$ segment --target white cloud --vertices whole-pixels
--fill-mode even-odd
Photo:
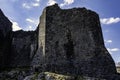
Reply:
[[[54,1],[56,0],[49,0],[47,4],[48,6],[53,5],[58,2]]]
[[[27,3],[23,3],[22,6],[23,8],[30,9],[32,7]]]
[[[31,8],[40,6],[40,0],[35,0],[31,2],[26,2],[22,4],[22,7],[27,9],[31,9]]]
[[[40,2],[40,0],[35,0],[36,2]]]
[[[111,24],[120,22],[120,18],[119,17],[115,18],[113,17],[109,17],[111,18],[104,18],[100,19],[101,23],[104,24]]]
[[[39,21],[37,19],[33,18],[27,18],[26,21],[35,25],[38,25]]]
[[[105,40],[105,43],[112,43],[112,40]]]
[[[115,65],[118,67],[120,67],[120,62],[116,62]]]
[[[20,28],[17,22],[15,22],[11,21],[13,25],[12,26],[12,30],[15,31],[23,29],[21,28]]]
[[[26,31],[31,30],[35,30],[38,25],[39,21],[38,19],[34,18],[26,18],[25,22],[26,20],[26,30],[25,28]]]
[[[60,4],[61,7],[72,4],[73,2],[74,4],[74,0],[65,0],[63,1],[65,2]]]
[[[115,52],[120,50],[117,48],[112,48],[114,49],[110,49],[110,51]]]
[[[119,48],[110,48],[112,49],[108,48],[107,49],[110,53],[111,54],[113,53],[111,52],[116,52],[120,50]]]
[[[34,20],[30,19],[31,18],[27,18],[26,21],[32,23],[34,23]]]
[[[38,3],[32,3],[32,6],[36,7],[41,5]]]
[[[35,30],[33,25],[27,25],[25,29],[23,30],[28,31]]]
[[[28,26],[29,29],[32,30],[32,26]]]

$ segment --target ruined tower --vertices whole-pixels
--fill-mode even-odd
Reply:
[[[104,75],[116,74],[116,70],[114,62],[111,56],[107,50],[106,50],[103,39],[101,27],[98,14],[90,10],[88,10],[84,8],[62,9],[58,8],[60,7],[56,4],[52,6],[50,6],[45,8],[42,15],[40,19],[39,30],[39,39],[38,37],[39,46],[38,46],[41,52],[38,54],[41,54],[41,62],[43,62],[42,65],[45,71],[49,71],[61,73],[70,74],[80,74],[88,76],[92,76],[101,77]]]

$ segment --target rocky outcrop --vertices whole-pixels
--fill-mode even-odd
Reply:
[[[98,14],[90,10],[88,10],[85,8],[76,8],[63,10],[59,8],[59,7],[56,3],[54,6],[50,6],[45,8],[42,15],[40,19],[39,31],[38,44],[38,51],[41,56],[40,59],[42,66],[44,71],[50,71],[58,73],[69,74],[79,74],[87,76],[98,77],[104,77],[107,75],[117,74],[116,73],[116,69],[115,64],[112,58],[109,53],[106,49],[104,45],[103,37]]]
[[[107,79],[101,78],[92,77],[79,75],[68,75],[58,74],[50,72],[44,72],[38,73],[40,72],[34,73],[31,74],[28,70],[20,70],[16,69],[18,70],[13,70],[6,72],[0,73],[0,80],[120,80],[120,76],[118,75],[114,75],[110,76],[109,75]]]
[[[3,13],[0,8],[0,69],[7,67],[10,60],[10,57],[8,57],[12,54],[10,54],[11,50],[11,46],[12,36],[12,24],[8,19]]]
[[[77,75],[76,76],[68,75],[57,74],[49,72],[45,72],[39,73],[30,74],[26,71],[14,70],[11,71],[2,73],[0,73],[0,80],[105,80],[107,79],[94,78],[85,76]]]

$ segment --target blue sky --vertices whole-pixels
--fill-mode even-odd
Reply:
[[[118,0],[0,0],[0,7],[4,13],[13,23],[13,31],[21,29],[26,30],[35,30],[39,22],[39,18],[43,10],[46,6],[51,5],[55,3],[58,3],[61,8],[65,8],[65,9],[69,8],[78,7],[87,7],[85,8],[90,9],[97,12],[99,14],[102,28],[105,44],[108,50],[112,56],[115,61],[116,62],[120,62],[120,9],[119,11],[120,3],[119,5],[120,1]]]

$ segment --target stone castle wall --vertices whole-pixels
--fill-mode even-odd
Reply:
[[[92,11],[88,10],[84,8],[76,8],[65,10],[60,9],[57,4],[46,8],[46,17],[44,17],[45,19],[41,19],[40,21],[47,19],[44,25],[46,26],[39,26],[39,29],[42,30],[40,33],[44,33],[45,31],[45,36],[39,36],[39,40],[40,39],[45,41],[45,47],[41,46],[41,47],[46,50],[43,53],[44,59],[40,59],[44,62],[42,66],[43,66],[44,70],[49,71],[61,73],[76,74],[82,74],[88,76],[96,76],[101,77],[99,76],[106,75],[116,73],[116,70],[114,62],[112,58],[106,49],[104,45],[103,37],[98,14]]]

